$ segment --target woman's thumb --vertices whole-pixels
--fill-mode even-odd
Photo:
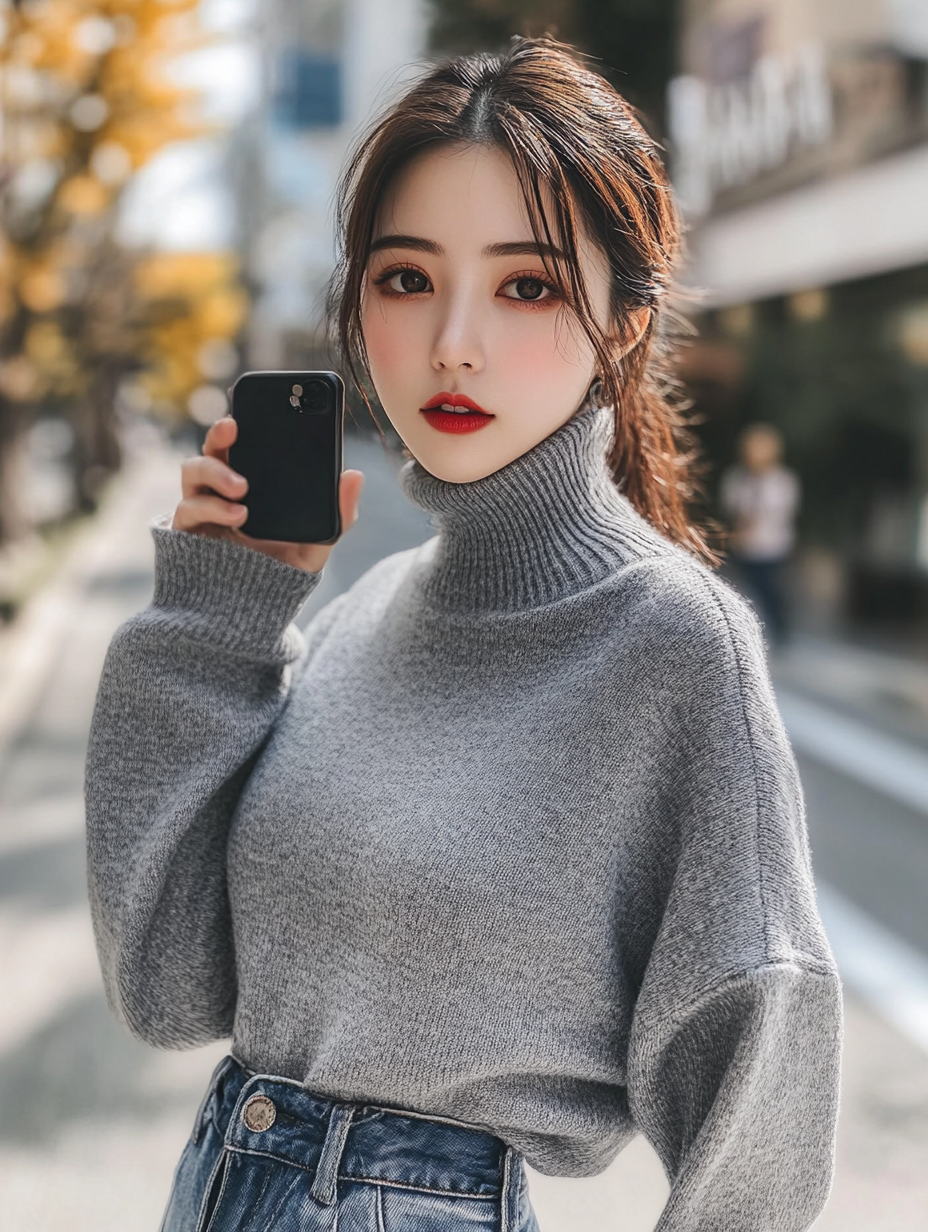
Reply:
[[[364,474],[358,470],[346,470],[342,473],[339,492],[341,518],[343,531],[351,528],[357,520],[359,513],[359,507],[360,495],[364,480]]]

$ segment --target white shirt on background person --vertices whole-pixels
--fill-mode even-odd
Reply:
[[[783,559],[791,552],[795,539],[794,522],[800,503],[800,484],[795,471],[779,465],[757,472],[740,465],[734,465],[726,470],[722,476],[720,494],[723,511],[734,521],[739,533],[736,551],[738,556],[746,560],[761,561]]]

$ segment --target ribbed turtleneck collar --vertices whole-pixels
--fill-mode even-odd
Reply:
[[[461,610],[517,610],[546,604],[594,585],[630,559],[660,549],[661,538],[645,523],[615,486],[605,462],[615,425],[612,409],[585,405],[574,417],[528,452],[487,477],[469,483],[453,483],[436,478],[413,459],[400,471],[401,486],[409,499],[432,515],[439,533],[428,568],[420,579],[430,601]]]

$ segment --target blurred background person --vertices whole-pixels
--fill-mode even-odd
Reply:
[[[738,462],[724,471],[720,485],[720,502],[731,527],[731,557],[750,597],[755,600],[770,645],[778,649],[784,647],[789,631],[783,568],[793,549],[795,538],[794,522],[800,503],[800,482],[795,472],[782,464],[783,444],[781,433],[771,424],[757,422],[747,426],[738,437]]]

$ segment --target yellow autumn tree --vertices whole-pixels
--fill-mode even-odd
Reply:
[[[225,253],[164,252],[150,255],[140,261],[135,271],[135,291],[145,311],[144,352],[145,366],[137,383],[154,405],[177,411],[203,387],[204,376],[222,376],[229,370],[223,359],[224,343],[236,336],[243,326],[248,308],[247,296],[239,283],[239,263],[233,255]]]
[[[170,59],[204,44],[193,0],[0,0],[4,28],[0,40],[0,235],[0,543],[23,530],[23,512],[15,506],[17,444],[37,407],[54,407],[66,414],[74,430],[77,504],[92,508],[102,479],[120,464],[114,405],[118,384],[134,371],[155,385],[162,405],[180,407],[202,378],[189,363],[191,321],[201,332],[199,347],[235,337],[245,310],[234,261],[228,255],[144,256],[123,251],[112,239],[117,206],[127,184],[167,143],[201,134],[205,127],[196,117],[196,95],[170,80]],[[210,272],[208,294],[195,278],[177,278],[167,295],[152,288],[152,269],[195,266],[198,259]]]

